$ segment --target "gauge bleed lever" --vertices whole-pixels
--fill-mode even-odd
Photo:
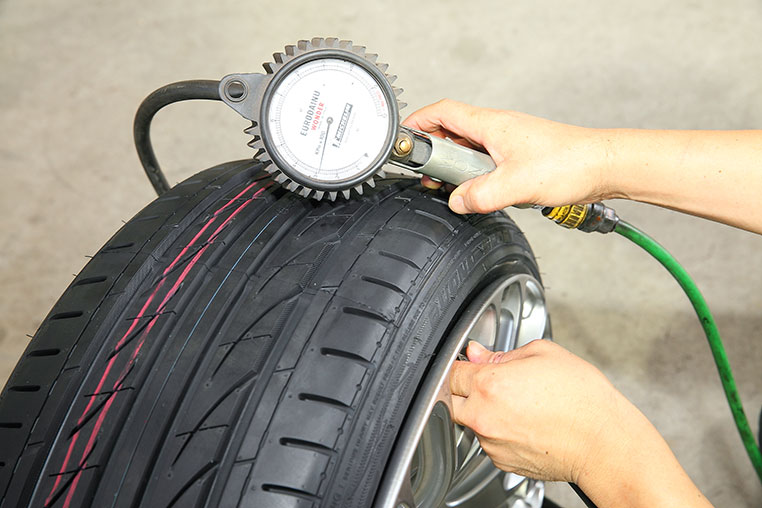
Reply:
[[[470,179],[493,171],[497,167],[489,155],[460,145],[449,139],[436,137],[426,133],[405,127],[400,127],[389,161],[394,165],[423,174],[440,181],[458,185]]]

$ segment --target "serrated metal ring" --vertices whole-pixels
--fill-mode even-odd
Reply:
[[[385,178],[382,167],[391,152],[399,123],[399,111],[406,105],[397,99],[402,90],[392,85],[397,76],[386,74],[389,65],[377,62],[377,55],[366,53],[365,47],[353,45],[351,41],[334,38],[314,38],[310,40],[301,40],[295,45],[286,46],[285,51],[273,54],[274,62],[268,62],[263,65],[268,74],[273,75],[268,84],[264,94],[259,118],[245,132],[254,136],[249,145],[257,151],[256,157],[265,162],[272,162],[267,165],[267,170],[274,175],[275,179],[290,191],[319,200],[324,198],[335,200],[339,195],[350,198],[352,188],[359,194],[363,193],[363,186],[375,187],[375,179]],[[379,156],[365,173],[347,181],[319,185],[283,171],[282,167],[286,165],[279,157],[276,151],[268,149],[267,142],[268,137],[267,126],[263,121],[267,113],[269,94],[277,85],[280,79],[278,75],[279,71],[284,71],[283,77],[292,69],[316,58],[336,58],[348,60],[362,66],[379,82],[395,115],[390,119],[393,125],[386,143],[387,148]]]

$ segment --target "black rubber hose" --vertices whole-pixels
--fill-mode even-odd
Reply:
[[[597,508],[593,501],[581,490],[581,488],[574,483],[568,483],[588,508]]]
[[[542,502],[541,508],[564,508],[559,505],[546,497],[546,498],[543,499],[543,504]]]
[[[166,85],[154,91],[144,99],[137,110],[133,126],[134,140],[139,159],[151,183],[159,196],[170,189],[168,182],[159,165],[150,140],[150,125],[155,114],[162,108],[170,104],[187,100],[221,100],[219,93],[219,80],[189,80]]]

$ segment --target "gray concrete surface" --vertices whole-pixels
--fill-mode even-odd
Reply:
[[[0,195],[0,385],[5,382],[28,339],[72,277],[115,230],[154,197],[131,145],[131,120],[138,104],[152,89],[174,80],[219,77],[233,71],[259,71],[272,52],[301,38],[335,35],[361,42],[381,55],[399,77],[410,110],[446,96],[485,106],[515,109],[580,125],[702,129],[762,128],[762,3],[752,0],[713,2],[678,0],[559,2],[531,1],[240,2],[137,1],[127,2],[1,0],[0,5]],[[678,286],[652,259],[622,239],[561,231],[529,211],[510,212],[523,227],[541,262],[557,340],[601,368],[657,425],[692,478],[716,506],[759,506],[762,493],[734,429],[702,332]],[[746,407],[756,430],[762,391],[762,237],[642,204],[615,203],[620,214],[660,239],[696,278],[717,317]],[[241,118],[218,104],[179,104],[159,114],[154,125],[156,151],[173,183],[220,161],[249,156]],[[549,489],[568,506],[580,506],[561,484]]]

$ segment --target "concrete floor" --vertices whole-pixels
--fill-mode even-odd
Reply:
[[[0,384],[4,383],[34,330],[73,276],[114,231],[155,196],[135,156],[131,138],[131,119],[141,99],[159,85],[182,79],[217,78],[229,72],[255,71],[285,44],[317,35],[346,37],[379,52],[399,78],[410,111],[445,96],[485,106],[514,109],[580,125],[700,129],[762,128],[762,4],[754,0],[711,2],[679,0],[559,2],[539,1],[340,2],[140,1],[122,2],[0,0],[0,208],[2,241],[0,263]],[[673,280],[648,256],[622,239],[559,230],[531,211],[511,211],[540,257],[557,340],[601,368],[657,425],[694,481],[716,506],[759,506],[762,492],[734,429],[704,338],[688,303]],[[622,216],[653,234],[683,262],[703,290],[723,332],[730,359],[755,432],[762,394],[762,237],[706,221],[635,203],[614,203]],[[180,104],[160,114],[153,125],[156,151],[172,183],[221,161],[250,156],[241,118],[217,103]],[[580,506],[562,485],[550,486],[553,496],[571,506]]]

